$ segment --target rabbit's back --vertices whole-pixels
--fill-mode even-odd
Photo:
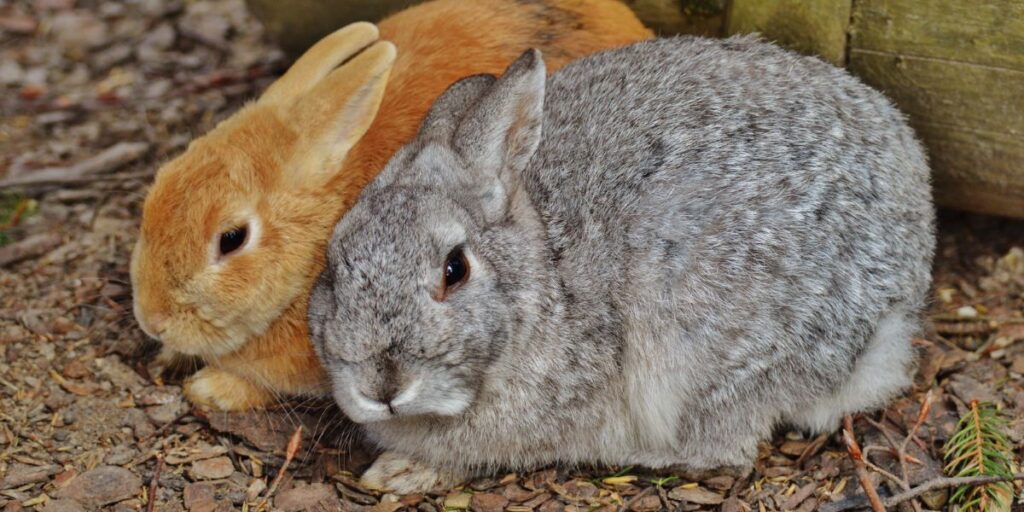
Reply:
[[[589,57],[555,74],[548,82],[542,142],[525,181],[546,225],[548,240],[563,277],[565,292],[581,330],[610,325],[629,353],[631,336],[669,344],[642,348],[673,364],[704,404],[748,393],[782,408],[799,407],[840,387],[889,314],[906,315],[902,325],[914,328],[928,288],[934,239],[928,168],[924,154],[899,112],[880,94],[828,64],[748,38],[721,40],[674,38],[647,42]],[[661,364],[655,356],[643,356],[638,365]]]

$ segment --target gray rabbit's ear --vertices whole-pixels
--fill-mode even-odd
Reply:
[[[446,143],[450,142],[459,121],[469,109],[497,80],[495,76],[488,74],[479,74],[460,79],[451,85],[436,99],[422,123],[417,137]]]
[[[461,155],[483,189],[481,193],[487,218],[496,219],[504,215],[508,198],[520,174],[534,154],[541,139],[546,70],[540,50],[533,49],[525,51],[488,90],[472,105],[459,122],[452,139],[455,150]]]

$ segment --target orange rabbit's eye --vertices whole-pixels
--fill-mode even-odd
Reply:
[[[219,250],[221,257],[236,251],[244,244],[248,235],[248,226],[241,226],[221,233],[219,240]]]

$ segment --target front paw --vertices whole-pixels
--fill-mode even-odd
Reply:
[[[381,454],[361,478],[361,484],[369,489],[392,492],[399,494],[413,494],[426,492],[438,488],[450,488],[464,480],[464,475],[430,466],[400,454],[391,451]]]
[[[216,368],[208,367],[197,372],[185,382],[184,392],[189,401],[197,405],[224,411],[237,411],[264,408],[275,401],[273,395],[267,391],[236,375]]]

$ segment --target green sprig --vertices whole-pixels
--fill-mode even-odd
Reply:
[[[991,403],[979,403],[976,399],[969,404],[969,409],[959,421],[955,433],[944,446],[946,465],[945,472],[955,477],[998,476],[1012,477],[1013,471],[1011,445],[1003,433],[1007,422],[999,410]],[[963,512],[984,511],[1004,506],[1007,499],[1012,499],[1013,489],[1011,482],[996,482],[978,485],[958,487],[950,498],[951,503],[959,503]]]

